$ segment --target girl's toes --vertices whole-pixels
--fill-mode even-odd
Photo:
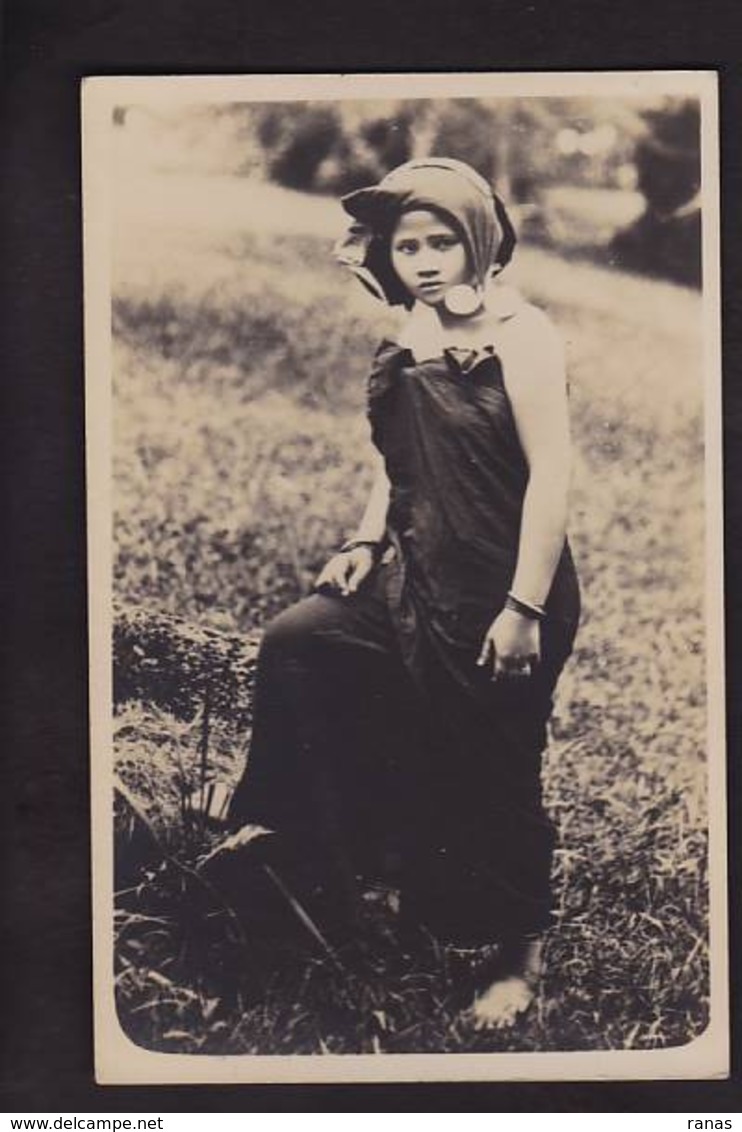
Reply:
[[[476,1030],[503,1029],[513,1025],[519,1016],[529,1008],[535,996],[535,991],[524,978],[512,976],[492,984],[482,995],[478,996],[467,1015]]]

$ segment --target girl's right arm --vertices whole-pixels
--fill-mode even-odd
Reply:
[[[352,549],[335,554],[324,567],[315,582],[315,589],[327,588],[344,596],[354,593],[371,572],[377,560],[377,550],[374,544],[380,544],[384,538],[389,501],[390,487],[381,457],[378,456],[373,484],[365,510],[355,534],[349,541],[358,544]]]
[[[390,492],[390,485],[381,456],[376,452],[375,457],[375,471],[373,484],[363,516],[353,539],[380,543],[383,539],[385,534]]]

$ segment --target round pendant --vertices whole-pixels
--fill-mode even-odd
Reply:
[[[452,287],[445,295],[444,304],[449,313],[459,316],[468,316],[477,312],[482,307],[482,296],[479,289],[466,284],[460,284]]]

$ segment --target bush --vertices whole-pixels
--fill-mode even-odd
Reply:
[[[701,206],[687,207],[699,191],[701,183],[700,130],[700,105],[696,99],[645,113],[648,131],[636,147],[636,161],[639,188],[646,200],[646,211],[636,222],[616,235],[610,247],[617,264],[626,269],[667,278],[696,287],[701,286]]]
[[[344,146],[338,113],[330,106],[271,104],[261,115],[258,126],[258,136],[268,155],[268,171],[270,176],[280,184],[290,188],[305,189],[313,187],[318,166],[331,153]]]

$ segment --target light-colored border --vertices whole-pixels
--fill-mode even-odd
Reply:
[[[90,653],[90,714],[91,718],[94,972],[96,1078],[101,1084],[386,1081],[691,1079],[727,1076],[729,1059],[728,976],[726,914],[726,844],[722,540],[721,377],[717,75],[709,71],[644,72],[310,76],[184,76],[145,78],[87,78],[83,85],[83,158]],[[698,97],[702,108],[705,432],[706,450],[706,621],[711,864],[711,1021],[705,1033],[686,1046],[660,1051],[322,1056],[218,1056],[154,1053],[136,1046],[124,1035],[117,1020],[113,996],[112,688],[111,673],[112,590],[111,383],[111,222],[109,188],[111,172],[111,113],[116,104],[176,105],[231,101],[437,97],[583,95],[620,97],[675,94]]]

